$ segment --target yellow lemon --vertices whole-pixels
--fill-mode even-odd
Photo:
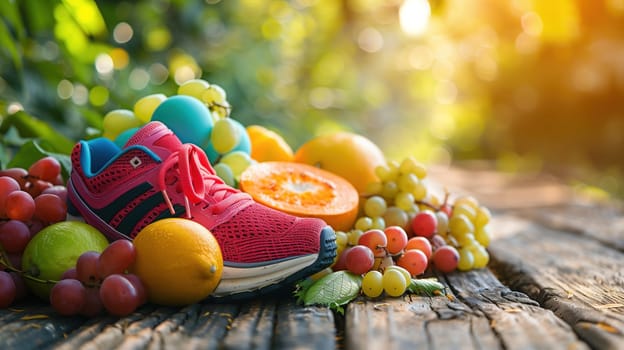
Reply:
[[[145,286],[149,301],[160,305],[181,306],[195,303],[209,296],[216,288],[221,278],[223,267],[223,262],[221,250],[217,241],[210,231],[200,224],[184,218],[168,218],[153,222],[141,230],[134,239],[134,243],[137,253],[136,260],[131,270],[139,277]]]
[[[352,184],[360,194],[364,193],[368,183],[379,181],[379,179],[375,173],[375,167],[387,164],[384,155],[380,148],[369,139],[361,135],[348,132],[339,132],[335,133],[318,136],[304,143],[296,152],[294,156],[295,161],[316,166],[340,176],[344,178]]]
[[[289,144],[285,141],[281,135],[260,125],[249,125],[246,130],[251,142],[251,157],[258,162],[271,161],[292,161],[294,153]]]

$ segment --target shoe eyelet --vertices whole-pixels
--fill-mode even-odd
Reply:
[[[130,158],[129,164],[135,169],[141,165],[142,163],[141,159],[138,157],[136,156],[131,159]]]

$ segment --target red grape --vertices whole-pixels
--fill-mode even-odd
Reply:
[[[133,264],[136,257],[136,249],[130,240],[121,239],[113,242],[107,247],[104,250],[100,255],[97,265],[97,271],[99,276],[103,278],[113,274],[122,274]]]
[[[77,279],[83,283],[88,286],[92,286],[96,285],[100,282],[100,278],[97,271],[97,265],[100,253],[95,251],[86,251],[80,255],[76,262],[76,273]]]
[[[23,222],[16,220],[9,220],[0,227],[0,244],[7,253],[22,253],[31,238],[30,228]]]
[[[386,249],[388,241],[386,235],[383,230],[377,229],[371,229],[366,231],[360,236],[358,240],[358,244],[366,246],[372,250],[375,257],[382,257],[386,255]]]
[[[93,287],[89,288],[85,288],[85,302],[84,307],[80,310],[80,314],[89,317],[94,317],[98,315],[103,311],[104,307],[100,298],[100,292],[98,287]]]
[[[331,268],[335,271],[345,270],[347,269],[346,262],[346,256],[347,252],[353,248],[352,246],[347,246],[338,257],[337,261],[336,262]]]
[[[402,251],[405,247],[408,241],[408,237],[406,231],[402,227],[398,226],[389,226],[384,229],[384,232],[387,238],[387,249],[388,253],[393,254],[397,254]]]
[[[0,271],[0,308],[6,308],[12,304],[15,299],[17,291],[16,286],[13,279],[9,273],[4,271]]]
[[[27,181],[28,176],[28,172],[25,169],[21,168],[8,168],[10,169],[0,170],[0,176],[7,176],[12,178],[18,182],[20,186],[20,189],[24,189]]]
[[[6,217],[6,212],[5,208],[6,198],[10,193],[15,191],[20,190],[20,184],[14,179],[10,177],[6,176],[1,176],[0,179],[0,218]]]
[[[422,236],[428,238],[432,237],[436,231],[437,223],[437,219],[434,213],[428,210],[417,213],[412,220],[412,229],[414,234],[418,236]]]
[[[47,188],[42,191],[42,194],[54,194],[58,196],[62,201],[66,203],[67,201],[67,189],[65,186],[61,185],[54,185],[54,186]]]
[[[432,245],[430,241],[426,238],[421,236],[416,236],[409,239],[406,245],[405,250],[416,249],[422,251],[426,255],[427,259],[430,259],[432,252]]]
[[[22,221],[29,221],[32,217],[34,213],[35,209],[35,205],[33,197],[28,193],[21,190],[11,192],[7,195],[5,204],[6,216],[11,219]]]
[[[44,228],[47,225],[45,225],[39,220],[32,220],[28,223],[29,231],[30,229],[31,238]]]
[[[356,245],[346,253],[346,266],[348,270],[355,274],[361,275],[371,270],[374,264],[375,260],[374,254],[370,248],[366,246],[362,245]]]
[[[45,190],[52,187],[52,183],[43,180],[35,179],[36,180],[31,180],[26,183],[25,185],[25,189],[24,190],[28,193],[34,198],[38,196]]]
[[[397,265],[402,267],[409,271],[412,276],[417,276],[423,274],[426,269],[428,265],[428,260],[426,256],[422,251],[416,249],[412,249],[404,252],[401,256],[397,261]]]
[[[65,220],[67,215],[67,204],[58,196],[54,194],[49,194],[43,193],[34,199],[35,205],[35,209],[34,216],[43,222],[48,223],[53,223]]]
[[[59,161],[55,158],[50,156],[46,156],[38,160],[31,165],[28,170],[28,174],[31,176],[44,181],[51,182],[55,181],[57,177],[61,171],[61,165]]]
[[[147,300],[147,292],[144,285],[138,276],[134,274],[125,274],[124,277],[130,281],[135,288],[136,289],[139,301],[139,305],[143,305]]]
[[[75,279],[64,279],[57,282],[52,288],[50,294],[50,301],[51,305],[59,314],[69,316],[78,314],[83,308],[86,302],[86,289],[82,283]]]
[[[28,293],[28,288],[21,274],[17,272],[9,272],[9,273],[13,279],[16,289],[16,295],[14,301],[18,301],[22,300],[27,297]]]
[[[105,309],[111,314],[117,316],[125,316],[131,314],[139,306],[140,300],[137,291],[132,283],[122,275],[118,274],[114,274],[105,278],[100,287],[100,298]]]
[[[60,279],[78,279],[77,276],[77,272],[75,267],[70,267],[72,268],[67,269],[62,275]]]
[[[439,248],[435,250],[432,256],[432,261],[434,266],[440,271],[444,273],[449,273],[455,270],[457,267],[459,259],[459,254],[457,250],[451,246],[447,245]]]

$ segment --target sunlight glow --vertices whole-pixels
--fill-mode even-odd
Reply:
[[[416,36],[423,34],[427,29],[431,13],[431,9],[428,0],[406,0],[401,6],[399,12],[399,18],[401,27],[404,32],[409,35]]]

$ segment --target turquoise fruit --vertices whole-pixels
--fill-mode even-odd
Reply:
[[[163,123],[176,134],[179,139],[184,143],[192,143],[204,149],[210,141],[210,136],[214,123],[208,108],[196,98],[184,95],[176,95],[166,99],[155,109],[151,119],[153,121],[159,121]]]

